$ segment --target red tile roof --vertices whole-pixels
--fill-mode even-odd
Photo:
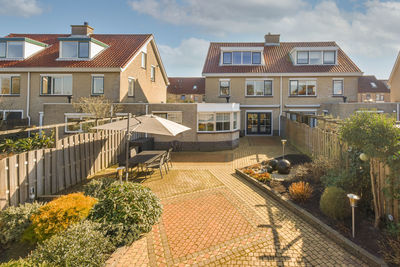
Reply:
[[[199,77],[169,77],[169,80],[170,84],[167,88],[167,93],[174,94],[205,94],[205,78]],[[198,88],[194,89],[194,87],[195,86]]]
[[[292,63],[289,54],[294,47],[328,47],[337,46],[336,42],[281,42],[279,46],[264,46],[264,43],[210,43],[207,57],[203,69],[203,73],[311,73],[316,72],[320,73],[327,72],[335,73],[362,72],[349,57],[339,48],[338,51],[338,65],[327,65],[297,66]],[[247,66],[234,66],[230,65],[226,66],[219,66],[221,47],[264,47],[264,55],[265,65]]]
[[[390,90],[384,80],[378,80],[375,76],[371,75],[367,75],[365,76],[359,77],[358,82],[358,93],[390,93]],[[373,87],[371,83],[375,83],[377,87]]]
[[[27,37],[50,45],[42,51],[24,60],[12,61],[0,61],[0,68],[13,68],[36,67],[45,67],[80,68],[123,68],[141,47],[152,35],[150,34],[134,34],[130,35],[126,34],[93,34],[89,36],[110,46],[107,48],[91,60],[73,61],[60,61],[56,60],[59,56],[59,43],[58,38],[71,36],[68,34],[11,34],[6,37]]]

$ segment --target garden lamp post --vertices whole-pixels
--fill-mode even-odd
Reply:
[[[118,178],[119,176],[120,183],[122,183],[123,175],[123,170],[126,168],[124,167],[119,167],[115,170],[117,170]]]
[[[352,207],[352,237],[355,238],[355,207],[357,207],[357,201],[360,200],[360,197],[354,194],[347,194],[348,199],[349,198],[351,209]]]
[[[282,145],[283,157],[284,160],[285,154],[285,145],[287,141],[286,139],[282,139],[281,141]]]

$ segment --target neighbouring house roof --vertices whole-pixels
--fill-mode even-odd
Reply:
[[[205,78],[199,77],[169,77],[169,80],[170,84],[167,88],[167,93],[172,94],[205,94]]]
[[[373,75],[368,75],[360,77],[359,76],[358,83],[358,93],[390,93],[390,90],[387,85],[386,80],[379,80]]]
[[[210,45],[205,63],[203,69],[203,74],[214,73],[361,73],[361,71],[356,65],[338,46],[335,42],[281,42],[279,46],[265,46],[264,43],[210,43]],[[294,65],[290,58],[290,52],[297,47],[338,47],[337,61],[337,65]],[[250,65],[242,66],[238,65],[220,66],[221,47],[263,47],[265,65]]]

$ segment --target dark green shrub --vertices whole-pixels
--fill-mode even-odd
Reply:
[[[28,228],[31,223],[30,219],[32,215],[37,214],[42,204],[36,202],[32,204],[26,203],[17,207],[10,206],[4,210],[0,211],[0,247],[4,248],[13,242],[19,241],[24,231]]]
[[[116,180],[112,178],[106,177],[99,179],[95,179],[91,181],[87,184],[83,186],[85,195],[90,196],[96,198],[102,198],[104,190],[109,187],[112,183],[116,182]]]
[[[341,220],[347,218],[351,213],[350,205],[348,200],[347,195],[343,189],[336,187],[331,186],[326,188],[323,193],[320,200],[320,208],[323,213],[329,217],[337,220]]]
[[[0,142],[0,152],[11,153],[28,151],[43,148],[50,148],[54,146],[54,131],[52,131],[50,136],[47,136],[42,130],[42,133],[35,133],[32,137],[22,138],[16,138],[18,137],[4,139],[4,141]]]
[[[146,188],[141,185],[128,182],[121,183],[117,182],[109,185],[103,192],[102,196],[97,204],[93,208],[88,218],[94,221],[102,224],[102,228],[106,231],[106,235],[110,237],[114,245],[119,246],[129,244],[138,239],[142,233],[149,232],[154,224],[157,222],[162,212],[162,207],[158,198],[152,193],[150,189]]]
[[[17,260],[12,260],[8,262],[0,264],[0,267],[57,267],[54,265],[52,265],[44,263],[35,264],[33,263],[28,259],[21,259]]]
[[[29,257],[34,264],[38,264],[42,263],[49,264],[56,266],[104,266],[105,261],[109,258],[110,254],[114,251],[114,247],[110,242],[103,234],[100,230],[100,225],[89,221],[85,221],[73,225],[65,231],[57,234],[39,244],[37,248],[33,251]]]

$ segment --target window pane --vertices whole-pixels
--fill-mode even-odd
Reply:
[[[72,76],[64,76],[63,79],[63,89],[62,94],[67,95],[72,95]]]
[[[42,94],[51,94],[51,77],[44,77],[46,76],[42,77]]]
[[[228,96],[230,93],[230,82],[228,81],[220,81],[220,95],[223,96]]]
[[[17,111],[10,111],[6,112],[6,119],[9,120],[21,120],[22,118],[22,113]]]
[[[12,94],[20,94],[20,77],[12,77],[11,80],[12,90]]]
[[[65,58],[77,58],[78,56],[77,52],[78,52],[77,46],[77,42],[67,42],[63,41],[62,44],[62,57]]]
[[[103,77],[93,77],[93,94],[103,94],[104,92],[104,83],[103,85],[104,80]]]
[[[200,113],[198,114],[199,122],[198,127],[199,131],[214,131],[214,114],[205,114]]]
[[[5,42],[1,42],[0,45],[0,57],[2,57],[2,58],[6,57],[6,44]]]
[[[261,64],[261,53],[259,52],[253,52],[252,55],[252,64]]]
[[[246,89],[247,95],[249,95],[250,96],[255,94],[254,87],[254,81],[246,81]]]
[[[324,62],[322,63],[327,64],[335,64],[335,51],[324,51],[324,57],[323,55]]]
[[[153,113],[153,115],[166,119],[167,119],[168,115],[167,117],[167,113]]]
[[[298,95],[298,81],[290,81],[290,95]]]
[[[60,77],[54,77],[53,80],[53,94],[57,95],[61,95],[62,93],[62,78]]]
[[[10,78],[8,77],[2,77],[1,80],[1,94],[9,94],[11,93],[10,88]]]
[[[308,62],[309,52],[307,51],[298,51],[297,54],[297,64],[308,64]]]
[[[182,113],[180,112],[171,112],[167,114],[167,119],[177,123],[182,124]]]
[[[128,79],[128,96],[134,96],[134,88],[135,80],[133,79]]]
[[[306,86],[307,88],[306,84],[307,85],[306,81],[298,81],[298,95],[306,95]]]
[[[272,95],[272,81],[267,81],[269,80],[265,81],[264,80],[265,91],[265,95]]]
[[[309,55],[310,55],[310,64],[321,64],[321,51],[311,51]]]
[[[241,64],[241,52],[233,52],[233,64]]]
[[[233,114],[233,128],[234,130],[237,129],[238,119],[237,120],[238,116],[238,114],[239,113],[235,112]]]
[[[343,81],[339,80],[337,80],[333,82],[334,87],[333,94],[336,95],[342,95],[343,93]]]
[[[230,130],[230,113],[217,113],[216,116],[216,131],[225,131]]]
[[[230,52],[224,52],[223,55],[223,64],[232,64],[232,53]]]
[[[142,59],[141,66],[142,68],[146,68],[146,53],[142,52]]]
[[[307,84],[307,95],[316,95],[316,81],[308,81]]]
[[[88,58],[89,56],[89,42],[79,42],[79,57],[82,58]]]
[[[155,68],[153,65],[151,68],[151,81],[153,81],[154,83],[155,79]]]
[[[22,58],[23,56],[23,43],[21,42],[8,42],[8,57],[11,58]]]
[[[264,95],[264,81],[255,81],[255,95],[260,96]]]
[[[251,64],[251,52],[243,52],[243,64]]]

